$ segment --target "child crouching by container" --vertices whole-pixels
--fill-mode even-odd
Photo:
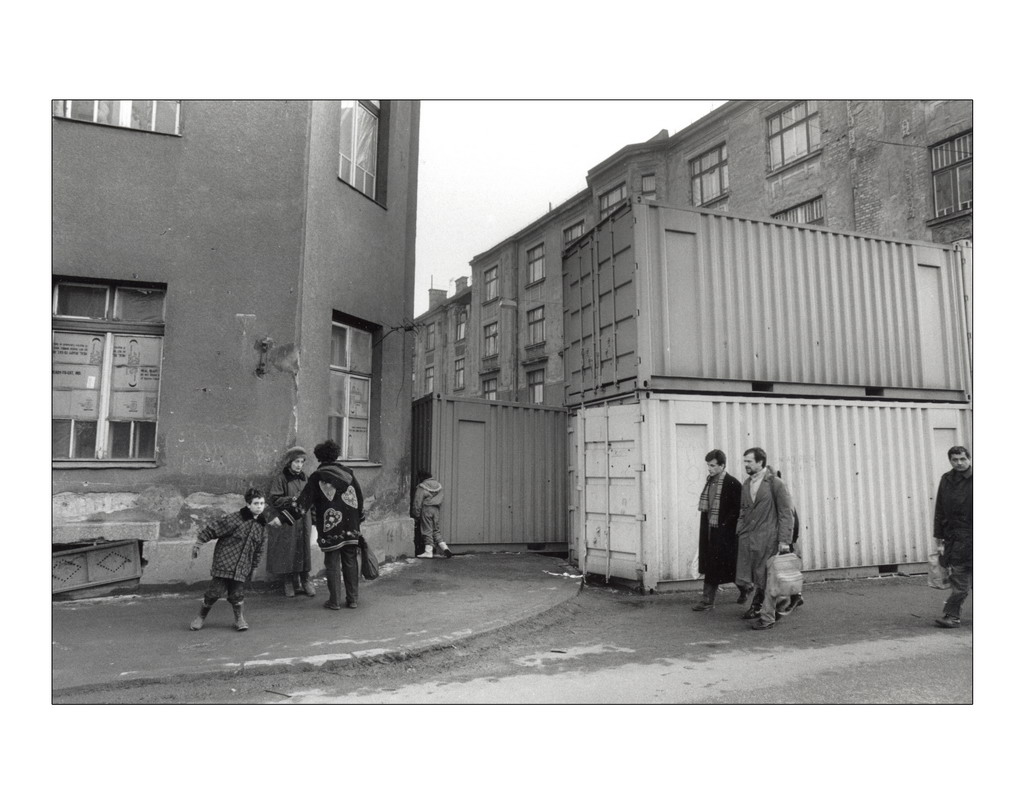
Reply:
[[[197,542],[192,551],[192,559],[198,558],[201,546],[213,539],[217,540],[211,568],[212,582],[205,594],[199,614],[191,623],[189,628],[194,631],[201,629],[213,605],[220,597],[226,597],[234,612],[234,627],[238,632],[249,629],[243,614],[244,586],[258,566],[266,544],[268,523],[265,518],[266,498],[261,490],[251,486],[245,493],[246,507],[206,525],[197,536]]]
[[[450,558],[454,556],[440,536],[440,507],[444,499],[443,486],[426,471],[419,474],[417,487],[414,494],[412,512],[424,543],[423,552],[416,554],[416,558],[431,558],[435,556]]]

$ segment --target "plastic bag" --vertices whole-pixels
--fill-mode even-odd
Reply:
[[[360,547],[362,560],[360,569],[362,577],[367,580],[373,580],[378,578],[380,574],[379,564],[374,552],[370,550],[368,545],[364,539],[360,539]]]
[[[802,593],[803,578],[802,571],[802,559],[796,554],[791,552],[770,557],[767,562],[767,582],[766,595],[774,597],[790,596]]]
[[[929,564],[928,573],[928,586],[938,589],[946,589],[950,588],[949,575],[948,569],[941,564],[940,558],[940,554],[937,549],[928,555]]]

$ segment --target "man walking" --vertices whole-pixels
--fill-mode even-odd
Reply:
[[[776,600],[766,596],[768,559],[777,553],[787,553],[791,548],[793,529],[793,509],[789,493],[782,481],[767,469],[767,455],[763,449],[755,447],[744,452],[744,469],[748,477],[743,483],[737,528],[738,546],[736,578],[737,586],[743,588],[753,585],[756,591],[751,606],[742,617],[749,620],[758,619],[751,627],[756,630],[772,629],[775,623]]]
[[[699,500],[698,508],[700,512],[698,572],[705,576],[701,602],[693,607],[694,612],[713,609],[718,585],[735,581],[737,553],[736,524],[739,516],[741,489],[740,482],[725,471],[726,457],[722,450],[714,449],[704,457],[709,474]],[[745,602],[747,590],[741,589],[741,603]]]
[[[966,599],[972,582],[973,564],[973,475],[971,455],[965,446],[953,446],[947,453],[952,469],[942,476],[936,497],[934,525],[934,535],[940,546],[940,564],[948,569],[951,593],[945,603],[942,618],[936,620],[937,626],[944,628],[959,628],[962,604]]]

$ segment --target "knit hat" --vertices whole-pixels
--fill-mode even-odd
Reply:
[[[302,446],[295,446],[288,449],[284,455],[283,466],[288,466],[295,460],[300,457],[304,457],[308,454]]]
[[[331,464],[321,465],[317,470],[321,482],[329,483],[339,490],[346,488],[352,483],[353,477],[349,472],[337,465]]]

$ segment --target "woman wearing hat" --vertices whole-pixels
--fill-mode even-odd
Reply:
[[[296,592],[303,592],[309,596],[315,596],[315,588],[309,577],[311,566],[310,541],[310,517],[308,513],[294,517],[285,517],[286,513],[294,511],[294,502],[308,480],[302,469],[306,459],[306,451],[297,445],[286,452],[282,462],[282,469],[271,483],[269,493],[271,505],[280,512],[283,526],[275,530],[269,541],[267,559],[267,571],[282,576],[284,596],[293,598]],[[286,524],[293,521],[293,525]]]

